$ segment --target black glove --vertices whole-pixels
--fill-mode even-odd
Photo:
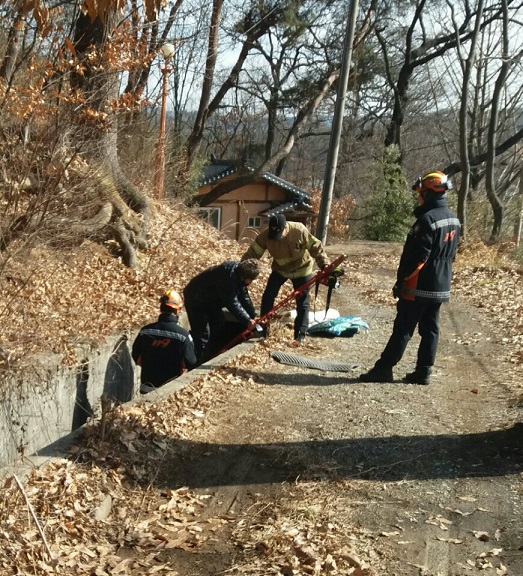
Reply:
[[[394,298],[400,298],[400,289],[397,283],[395,283],[392,289],[392,293]]]
[[[344,273],[344,269],[338,266],[332,270],[328,276],[323,277],[321,281],[322,284],[332,288],[337,288],[340,286],[339,279]]]
[[[331,273],[328,279],[328,286],[331,288],[336,289],[340,287],[340,284],[339,279],[344,273],[344,272],[343,268],[339,267],[334,268]]]

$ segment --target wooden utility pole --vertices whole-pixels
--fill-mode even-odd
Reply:
[[[320,208],[316,233],[316,236],[325,244],[327,236],[327,231],[338,159],[345,105],[345,101],[350,70],[355,28],[359,5],[358,0],[352,0],[347,21],[347,25],[344,43],[344,50],[335,107],[333,122],[324,179]]]

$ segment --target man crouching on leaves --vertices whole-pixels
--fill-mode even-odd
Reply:
[[[159,387],[182,374],[185,368],[193,368],[197,362],[192,339],[188,331],[178,325],[178,314],[183,306],[183,299],[177,292],[170,290],[163,294],[160,300],[160,314],[157,322],[146,325],[141,329],[132,346],[132,356],[135,363],[141,367],[141,382],[140,393],[145,394]]]
[[[417,178],[412,188],[418,195],[418,206],[414,211],[414,215],[417,219],[408,234],[401,257],[397,273],[397,281],[393,288],[393,297],[398,298],[397,311],[392,334],[381,356],[370,371],[360,375],[359,379],[364,382],[393,382],[393,367],[400,361],[417,325],[421,340],[418,350],[416,368],[403,379],[404,383],[427,385],[434,365],[439,339],[439,316],[441,304],[449,301],[450,295],[453,263],[456,255],[460,230],[460,223],[457,217],[447,206],[446,191],[452,188],[451,180],[442,172],[433,171]]]

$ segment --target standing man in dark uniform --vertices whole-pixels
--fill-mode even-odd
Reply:
[[[201,272],[190,280],[184,290],[185,305],[199,363],[208,360],[224,343],[219,333],[226,328],[226,319],[223,311],[225,307],[242,326],[242,330],[255,328],[255,310],[249,295],[247,287],[257,278],[261,270],[260,263],[255,259],[250,259],[242,262],[230,261],[209,268]],[[206,349],[212,337],[213,345]]]
[[[163,385],[168,381],[181,375],[185,368],[191,368],[195,366],[197,361],[191,336],[187,331],[178,325],[178,313],[183,307],[183,299],[177,292],[170,290],[163,294],[160,300],[160,315],[157,322],[146,325],[141,329],[132,346],[132,356],[135,363],[141,367],[141,382],[140,393],[145,394]]]
[[[449,301],[452,276],[452,267],[456,255],[460,230],[460,223],[457,217],[447,206],[446,191],[452,188],[451,181],[443,172],[433,171],[418,177],[412,188],[418,195],[418,206],[413,213],[417,219],[407,236],[397,273],[397,281],[393,288],[393,296],[398,298],[397,311],[392,334],[381,356],[370,371],[360,375],[359,379],[364,382],[393,382],[393,367],[400,361],[417,325],[421,339],[417,356],[416,368],[402,380],[407,383],[426,385],[430,383],[430,377],[435,360],[439,337],[439,316],[441,303]]]

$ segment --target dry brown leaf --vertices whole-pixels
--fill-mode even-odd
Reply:
[[[473,536],[479,540],[486,542],[490,540],[490,536],[489,536],[488,532],[482,531],[472,531]]]

